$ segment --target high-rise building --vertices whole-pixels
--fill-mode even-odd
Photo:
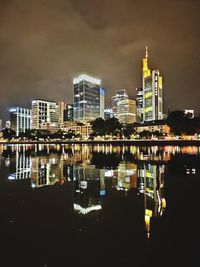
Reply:
[[[73,121],[73,104],[66,104],[66,107],[64,111],[64,121]]]
[[[107,119],[112,118],[113,117],[113,113],[112,109],[108,108],[110,109],[105,109],[104,112],[104,118]]]
[[[89,121],[94,120],[97,118],[104,118],[105,96],[105,91],[104,89],[100,87],[102,81],[98,79],[84,74],[82,74],[73,80],[74,88],[74,120],[76,121],[85,122]]]
[[[32,101],[32,122],[31,127],[34,129],[39,129],[43,128],[43,129],[45,128],[41,126],[45,124],[45,123],[49,124],[51,123],[58,124],[59,122],[59,105],[55,103],[57,102],[42,100],[38,99]]]
[[[73,104],[68,104],[63,101],[61,101],[58,103],[59,115],[59,124],[61,125],[63,122],[68,121],[73,121]]]
[[[126,124],[131,124],[135,122],[136,122],[136,102],[133,100],[129,99],[119,100],[117,107],[117,116],[120,122]]]
[[[18,136],[20,132],[25,132],[26,129],[30,129],[31,127],[31,110],[26,108],[18,107],[14,107],[9,109],[10,115],[10,121],[12,129],[13,130],[15,131],[17,136]]]
[[[139,122],[143,122],[143,89],[141,88],[136,88],[136,121]]]
[[[59,103],[58,101],[58,109],[59,117],[58,115],[59,119],[59,124],[62,124],[64,122],[64,118],[66,107],[66,103],[64,101],[60,101]]]
[[[155,70],[151,71],[148,67],[148,55],[147,46],[146,49],[146,54],[144,59],[143,57],[143,121],[150,121],[163,119],[163,95],[162,88],[163,90],[162,81],[162,77],[159,72],[159,70]]]
[[[117,105],[120,100],[128,99],[128,95],[126,89],[120,89],[116,90],[116,95],[112,96],[111,99],[111,105],[113,113],[113,117],[117,118]]]

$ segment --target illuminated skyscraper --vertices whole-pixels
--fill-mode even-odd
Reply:
[[[143,120],[143,89],[141,88],[136,88],[136,121],[138,122],[142,122]]]
[[[85,122],[89,121],[94,120],[97,118],[104,118],[105,96],[105,91],[104,89],[100,87],[102,81],[98,79],[84,74],[82,74],[73,80],[74,88],[74,120],[76,121]]]
[[[31,110],[26,108],[18,107],[12,107],[14,108],[10,108],[9,113],[10,111],[10,120],[12,129],[15,131],[17,136],[18,136],[20,132],[25,132],[26,129],[30,129],[31,125]]]
[[[113,114],[112,109],[108,108],[110,109],[105,109],[104,112],[104,118],[107,119],[114,117],[113,116]]]
[[[64,112],[64,121],[73,121],[73,104],[66,104],[66,108]]]
[[[32,103],[32,122],[31,127],[34,129],[39,129],[43,128],[42,125],[47,124],[55,123],[58,124],[59,122],[59,105],[52,101],[40,100],[33,100]]]
[[[159,72],[159,70],[155,70],[151,71],[148,67],[148,55],[147,46],[146,48],[146,54],[144,59],[143,57],[143,121],[148,121],[159,120],[163,119],[163,95],[162,88],[163,90],[162,83],[162,77]]]
[[[111,99],[111,104],[113,115],[113,117],[117,118],[118,117],[117,112],[117,106],[119,101],[126,99],[128,99],[128,95],[126,89],[119,89],[117,90],[116,91],[116,95],[112,96]]]
[[[126,124],[130,124],[136,122],[136,102],[133,100],[129,99],[119,100],[117,107],[117,116],[120,122]]]
[[[73,104],[68,104],[62,101],[61,100],[58,104],[59,112],[59,124],[61,125],[63,122],[68,121],[73,121]]]

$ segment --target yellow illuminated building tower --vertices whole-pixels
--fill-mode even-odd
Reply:
[[[163,119],[163,102],[162,81],[162,77],[159,72],[159,70],[155,70],[151,71],[148,67],[148,50],[146,46],[146,53],[144,58],[143,59],[143,68],[142,72],[143,80],[143,121],[148,121],[159,120]]]

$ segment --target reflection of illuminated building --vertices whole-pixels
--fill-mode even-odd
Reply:
[[[105,195],[105,187],[104,180],[105,170],[103,169],[96,169],[94,165],[88,165],[74,164],[74,174],[73,172],[74,180],[74,210],[77,211],[82,214],[88,214],[89,212],[102,209],[100,197]]]
[[[73,166],[68,164],[64,164],[63,167],[63,171],[65,178],[66,176],[66,181],[72,181],[73,179]]]
[[[32,187],[40,187],[48,185],[52,185],[56,183],[58,183],[63,184],[65,181],[63,173],[63,161],[60,161],[58,157],[34,157],[36,158],[32,158],[32,172],[31,176],[32,180]]]
[[[16,153],[16,164],[15,162],[16,171],[15,173],[11,173],[8,178],[9,180],[22,179],[30,178],[31,176],[31,156],[26,154],[24,150],[20,152],[19,151],[17,148]]]
[[[138,185],[139,191],[140,193],[144,193],[144,208],[145,212],[144,216],[146,229],[148,239],[150,236],[150,227],[151,219],[153,216],[157,216],[155,217],[161,216],[163,212],[166,207],[166,201],[164,197],[164,165],[160,166],[148,164],[145,164],[139,167],[138,168]]]
[[[120,163],[118,169],[118,177],[117,190],[124,190],[126,191],[130,189],[138,187],[137,186],[137,169],[135,164],[133,163]]]

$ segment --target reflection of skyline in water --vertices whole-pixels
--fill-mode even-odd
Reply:
[[[73,182],[74,194],[73,206],[75,213],[85,215],[90,213],[99,211],[103,208],[102,201],[110,189],[126,193],[130,190],[136,190],[137,194],[143,196],[144,202],[144,219],[147,237],[150,237],[150,227],[152,218],[161,216],[166,208],[166,202],[164,192],[164,175],[167,163],[176,160],[176,156],[191,154],[194,156],[199,156],[199,148],[195,147],[136,147],[132,146],[128,147],[123,146],[101,145],[92,146],[82,145],[36,145],[32,146],[18,145],[14,146],[0,146],[0,166],[7,168],[8,172],[7,178],[10,180],[30,179],[32,187],[36,189],[44,186],[48,186],[56,184],[62,185],[68,182]],[[197,173],[195,166],[189,166],[187,161],[184,165],[185,174]]]

